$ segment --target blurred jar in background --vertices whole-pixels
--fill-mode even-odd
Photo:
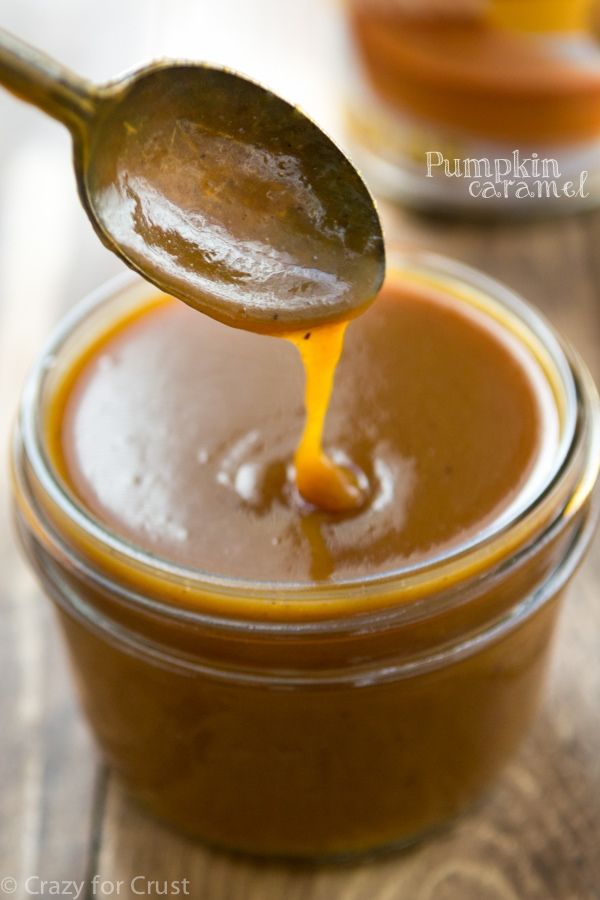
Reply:
[[[600,199],[600,43],[595,32],[597,21],[596,0],[344,0],[344,13],[348,47],[345,108],[353,154],[376,191],[422,206],[479,207],[495,212],[502,206],[513,212],[524,212],[541,203],[568,210]]]

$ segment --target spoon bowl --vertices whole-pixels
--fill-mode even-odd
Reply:
[[[267,333],[288,333],[353,317],[372,301],[382,283],[386,266],[380,220],[372,199],[358,172],[337,146],[300,110],[257,84],[230,71],[195,63],[155,63],[104,87],[94,87],[8,34],[0,33],[0,83],[67,124],[73,134],[76,176],[83,205],[103,243],[160,289],[227,324]]]

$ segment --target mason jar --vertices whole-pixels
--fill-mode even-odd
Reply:
[[[176,564],[134,546],[92,515],[75,496],[49,452],[61,382],[98,336],[151,299],[156,290],[138,279],[117,280],[88,297],[59,327],[34,366],[23,393],[12,452],[14,506],[18,532],[27,557],[60,619],[80,699],[105,758],[133,795],[157,816],[189,835],[214,845],[260,855],[321,859],[334,858],[412,842],[463,812],[486,788],[522,740],[538,707],[557,618],[568,585],[587,547],[596,516],[595,490],[600,456],[599,406],[595,388],[582,362],[532,307],[496,282],[464,266],[429,255],[393,253],[388,277],[430,284],[490,316],[535,355],[550,386],[561,434],[534,489],[487,529],[433,557],[390,572],[353,579],[295,586],[230,579]]]

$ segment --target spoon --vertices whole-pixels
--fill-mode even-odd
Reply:
[[[161,289],[226,324],[269,333],[286,333],[354,317],[374,298],[384,278],[385,260],[381,226],[372,198],[355,168],[331,140],[299,110],[266,89],[230,71],[194,63],[164,62],[152,64],[109,84],[95,87],[7,32],[0,30],[0,84],[65,124],[73,137],[75,170],[80,199],[101,241],[127,264]]]

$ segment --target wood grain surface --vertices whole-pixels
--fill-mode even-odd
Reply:
[[[600,545],[597,540],[578,577],[561,621],[551,680],[542,711],[526,743],[479,808],[442,835],[411,852],[343,866],[303,867],[254,862],[207,850],[183,840],[138,810],[101,766],[91,738],[75,704],[63,652],[50,607],[18,554],[10,526],[6,457],[8,437],[23,376],[55,320],[84,293],[120,268],[99,245],[77,204],[70,167],[68,137],[53,123],[2,94],[0,98],[0,453],[0,897],[17,882],[13,897],[52,896],[39,880],[83,883],[82,896],[136,897],[130,879],[142,875],[147,896],[174,896],[173,881],[197,900],[600,900]],[[387,209],[385,219],[389,238],[431,248],[466,261],[500,278],[539,306],[580,351],[596,378],[600,380],[600,214],[537,223],[484,225],[434,221]],[[209,14],[214,4],[175,0],[170,6],[158,0],[104,0],[102,5],[74,0],[2,0],[0,23],[36,41],[90,77],[105,78],[144,58],[164,52],[206,56],[205,45],[195,45],[189,32],[176,44],[187,16]],[[234,0],[219,3],[220,25],[235,18]],[[237,35],[240,54],[249,52],[244,33]],[[74,888],[62,884],[60,896],[75,896]],[[296,32],[300,24],[292,18],[284,27]],[[269,11],[267,0],[259,0],[263,16]],[[295,65],[302,64],[300,51],[291,54]]]

